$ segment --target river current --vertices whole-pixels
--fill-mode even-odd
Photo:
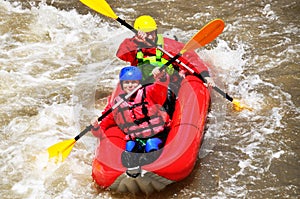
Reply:
[[[133,24],[135,17],[145,14],[150,14],[156,19],[161,33],[168,37],[176,37],[185,44],[203,25],[216,18],[222,18],[226,25],[223,33],[212,43],[196,51],[208,65],[212,76],[219,87],[235,98],[252,107],[253,111],[233,111],[231,103],[212,90],[212,105],[206,129],[205,139],[199,154],[199,159],[192,173],[187,179],[169,186],[161,192],[152,194],[149,198],[191,198],[195,199],[258,198],[299,198],[300,193],[299,126],[300,112],[300,40],[299,21],[300,1],[288,0],[275,1],[269,0],[198,1],[194,0],[186,1],[174,0],[158,1],[108,0],[109,4],[118,16]],[[0,194],[2,199],[49,198],[99,199],[104,198],[144,198],[144,196],[135,196],[102,190],[93,183],[91,175],[91,164],[98,141],[89,133],[76,143],[70,155],[63,163],[57,164],[48,161],[47,148],[55,143],[75,137],[94,117],[98,116],[105,103],[105,99],[116,85],[119,71],[126,64],[115,57],[118,46],[124,38],[133,36],[133,34],[113,20],[92,11],[76,0],[12,1],[0,0],[0,141]]]

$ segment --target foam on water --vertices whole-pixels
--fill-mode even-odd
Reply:
[[[235,46],[235,48],[229,47],[225,41],[219,40],[218,44],[214,49],[200,51],[200,55],[210,64],[212,74],[215,74],[216,83],[227,90],[229,94],[235,98],[240,99],[254,109],[254,112],[244,111],[234,114],[235,120],[227,119],[227,121],[223,121],[223,126],[228,132],[228,126],[232,126],[230,129],[230,138],[235,139],[235,134],[242,138],[232,147],[237,149],[241,155],[235,155],[239,160],[237,169],[234,165],[235,172],[228,171],[230,174],[227,179],[220,180],[219,185],[223,192],[218,192],[216,198],[241,197],[247,195],[247,190],[241,181],[252,182],[254,183],[261,180],[261,176],[268,172],[275,159],[280,158],[289,149],[283,150],[285,147],[275,142],[276,138],[270,139],[270,137],[283,131],[285,127],[281,120],[282,120],[287,108],[299,112],[299,109],[293,109],[294,106],[288,93],[283,91],[280,87],[266,81],[262,80],[260,76],[255,74],[249,75],[244,75],[244,71],[246,71],[249,64],[253,63],[253,60],[245,59],[247,52],[244,48],[248,49],[247,44],[238,42]],[[213,139],[215,143],[223,136],[229,133],[222,131],[222,127],[214,128],[215,123],[208,123],[209,127],[206,134],[205,141],[211,142]],[[259,70],[276,67],[280,63],[278,59],[269,59],[272,60]],[[270,20],[274,20],[275,14],[269,10],[270,6],[266,6],[264,10],[269,13],[265,13]],[[221,152],[223,157],[228,156],[229,160],[232,155]],[[290,41],[287,39],[278,45],[284,45]],[[214,108],[208,117],[214,117]],[[205,146],[205,142],[201,149],[204,150],[210,145]],[[231,111],[225,111],[227,114],[232,115]],[[267,96],[265,90],[271,91]],[[265,161],[261,159],[262,156],[269,161]],[[288,48],[291,49],[295,48],[295,46]],[[226,116],[226,113],[221,116]]]
[[[94,109],[95,91],[99,85],[103,88],[112,88],[116,83],[117,72],[125,64],[115,58],[115,51],[124,38],[133,35],[128,30],[118,27],[111,27],[98,16],[78,14],[75,10],[67,11],[60,10],[42,3],[29,9],[21,9],[20,4],[1,1],[0,6],[1,13],[0,42],[0,89],[2,94],[0,98],[1,127],[0,142],[0,173],[3,177],[0,181],[1,198],[34,198],[107,198],[112,197],[111,193],[95,189],[90,175],[93,152],[97,144],[96,139],[89,134],[80,139],[65,162],[57,164],[48,160],[47,148],[55,143],[75,137],[89,123],[91,118],[99,115],[99,110]],[[206,131],[205,139],[199,155],[202,159],[211,154],[208,159],[213,159],[212,168],[220,169],[217,180],[218,190],[212,193],[198,193],[199,187],[188,186],[174,195],[206,198],[210,194],[212,198],[243,198],[247,193],[247,186],[257,185],[267,174],[273,180],[275,174],[268,174],[272,167],[272,163],[292,153],[287,145],[283,144],[280,137],[287,125],[283,117],[291,112],[300,113],[299,109],[293,103],[290,95],[279,86],[261,77],[260,73],[276,67],[292,57],[299,57],[297,45],[290,46],[282,51],[274,52],[275,57],[259,56],[250,50],[247,42],[241,42],[236,39],[236,43],[229,45],[225,39],[218,39],[210,49],[201,49],[197,51],[208,65],[217,85],[231,96],[240,100],[254,109],[254,111],[233,112],[231,103],[212,90],[212,106]],[[184,31],[174,28],[163,33],[171,37],[175,34],[183,43],[194,35],[198,30]],[[269,4],[262,8],[261,14],[271,22],[279,18]],[[298,31],[297,27],[290,25],[282,28],[283,33],[294,33]],[[227,31],[235,31],[243,25],[238,22],[226,26]],[[287,37],[278,42],[277,48],[290,44],[291,40]],[[259,35],[263,38],[279,35],[262,30]],[[209,14],[199,12],[192,17],[196,19]],[[134,12],[129,7],[121,12]],[[282,55],[287,55],[284,59],[280,59]],[[234,143],[230,146],[229,138]],[[264,66],[259,65],[265,60]],[[214,165],[223,164],[219,167]]]
[[[1,92],[7,94],[1,96],[1,115],[6,116],[1,119],[1,124],[8,124],[1,128],[1,176],[6,176],[1,183],[1,196],[6,198],[11,196],[25,198],[70,198],[76,197],[80,198],[84,195],[89,198],[108,197],[106,193],[96,193],[91,176],[91,164],[97,140],[89,134],[76,143],[71,153],[65,162],[57,164],[48,160],[47,148],[54,144],[74,137],[85,127],[81,124],[89,125],[90,118],[100,114],[93,109],[96,85],[95,81],[106,82],[106,86],[112,87],[116,84],[114,71],[119,70],[116,58],[111,59],[114,55],[117,43],[129,33],[125,31],[112,31],[106,23],[101,23],[99,17],[90,15],[79,15],[75,10],[69,11],[63,11],[44,4],[24,10],[17,4],[13,6],[4,1],[2,6],[13,14],[2,23],[8,26],[18,12],[23,15],[18,17],[25,25],[22,32],[7,32],[1,35],[1,68],[0,72],[1,80]],[[105,73],[109,74],[101,77]]]
[[[89,190],[93,192],[91,187],[92,181],[90,174],[93,151],[96,145],[96,140],[90,136],[86,136],[83,142],[78,142],[72,153],[64,163],[58,164],[48,160],[48,155],[46,148],[58,142],[74,137],[76,132],[81,131],[72,114],[74,107],[63,104],[54,104],[43,108],[36,117],[26,118],[14,118],[4,130],[5,133],[9,134],[9,138],[5,142],[5,146],[1,147],[1,157],[4,158],[0,161],[5,161],[5,165],[2,168],[2,172],[6,173],[11,169],[11,176],[9,176],[9,184],[12,185],[11,190],[17,195],[22,196],[22,198],[35,198],[39,197],[46,198],[52,198],[51,195],[64,196],[78,194],[82,194]],[[7,195],[12,194],[7,189]],[[78,185],[85,183],[82,188]]]
[[[97,62],[97,58],[106,60],[105,55],[94,58],[89,41],[92,40],[94,44],[100,48],[102,39],[108,36],[99,32],[106,28],[105,22],[103,29],[98,27],[99,18],[88,15],[80,15],[73,11],[67,12],[58,10],[53,7],[42,4],[38,7],[33,7],[29,10],[23,10],[17,5],[13,6],[6,2],[2,2],[0,7],[10,10],[12,16],[8,16],[3,23],[8,26],[9,21],[14,19],[14,15],[19,13],[24,15],[23,22],[27,27],[21,32],[6,32],[1,37],[1,68],[0,72],[1,80],[1,92],[6,94],[1,96],[1,116],[1,124],[7,124],[1,128],[1,176],[5,176],[1,184],[1,197],[7,198],[11,196],[25,198],[47,198],[71,196],[76,194],[81,195],[86,192],[93,194],[92,181],[90,174],[92,156],[97,140],[87,135],[84,140],[77,144],[67,161],[58,165],[48,161],[48,156],[46,148],[60,141],[74,137],[80,131],[81,127],[76,117],[77,111],[86,109],[78,104],[74,104],[73,88],[82,86],[81,82],[76,80],[76,75],[82,72],[81,63],[86,62]],[[98,64],[98,70],[105,66]]]

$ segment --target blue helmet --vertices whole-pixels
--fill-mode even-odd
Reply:
[[[127,66],[123,68],[122,68],[119,75],[119,79],[122,81],[127,80],[140,80],[138,81],[142,80],[142,74],[141,70],[137,67],[133,66]]]

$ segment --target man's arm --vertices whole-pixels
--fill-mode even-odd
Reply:
[[[135,66],[137,65],[136,55],[137,53],[137,45],[133,42],[133,38],[129,38],[131,39],[125,39],[120,45],[118,50],[116,54],[117,57],[124,61],[129,62],[130,62],[130,65]]]

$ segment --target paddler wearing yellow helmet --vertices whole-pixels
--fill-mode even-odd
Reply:
[[[158,46],[164,49],[168,52],[175,54],[179,52],[184,46],[184,44],[173,39],[167,38],[162,35],[163,34],[158,34],[158,29],[157,24],[153,17],[146,15],[141,16],[137,17],[134,23],[134,27],[138,32],[134,37],[130,38],[126,38],[120,45],[116,55],[122,60],[130,63],[131,66],[137,66],[141,69],[143,73],[143,77],[146,77],[148,75],[147,66],[151,65],[157,67],[161,67],[162,63],[163,64],[171,58],[160,51],[157,47]],[[198,73],[207,81],[207,85],[214,87],[215,85],[214,81],[210,76],[206,65],[196,53],[192,51],[185,53],[180,60],[181,61],[188,66]],[[166,68],[166,72],[171,76],[172,89],[174,93],[177,93],[183,76],[188,75],[188,71],[179,64],[173,61],[171,69]],[[180,73],[173,72],[172,73],[172,69],[179,69]],[[146,40],[151,40],[152,45]],[[151,68],[149,71],[156,71]]]
[[[147,32],[151,32],[155,30],[157,30],[157,25],[155,21],[151,16],[147,15],[144,15],[139,17],[135,20],[134,24],[134,28],[137,30],[140,30],[147,33]]]
[[[154,42],[155,44],[157,41],[157,25],[156,21],[150,16],[148,15],[144,15],[137,18],[134,23],[134,28],[139,31],[138,32],[136,36],[136,40],[139,42],[143,42],[144,43],[148,45],[146,46],[153,46],[147,42],[145,42],[146,38]]]

